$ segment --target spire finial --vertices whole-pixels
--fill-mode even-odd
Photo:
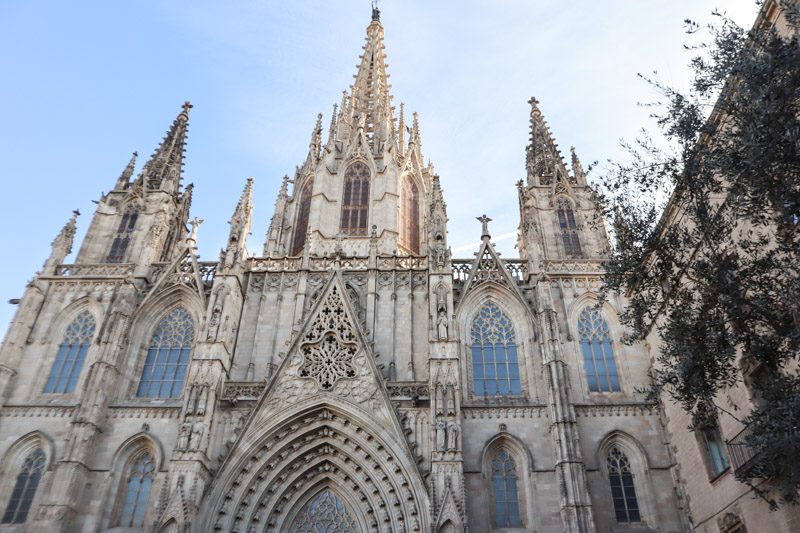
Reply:
[[[380,22],[380,11],[378,8],[378,0],[373,0],[372,3],[372,21],[375,21]]]
[[[491,237],[488,230],[488,224],[492,219],[488,218],[485,213],[480,217],[475,218],[482,223],[482,233],[481,238],[488,241]]]

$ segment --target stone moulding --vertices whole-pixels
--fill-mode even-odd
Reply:
[[[499,419],[516,418],[539,418],[547,416],[547,407],[543,405],[541,406],[501,407],[491,406],[493,407],[476,407],[478,406],[464,407],[461,409],[462,417],[466,419],[490,419],[495,418]]]
[[[64,264],[56,266],[56,276],[65,277],[124,277],[133,273],[136,265],[132,264],[109,263],[109,264],[76,265],[72,264]]]

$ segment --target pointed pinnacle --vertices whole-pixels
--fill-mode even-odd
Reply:
[[[124,180],[127,182],[133,174],[135,166],[135,162],[139,152],[134,151],[130,160],[128,164],[121,175],[120,180]]]
[[[333,108],[329,130],[329,135],[327,144],[331,146],[335,139],[335,132],[337,121],[337,104],[333,103]]]

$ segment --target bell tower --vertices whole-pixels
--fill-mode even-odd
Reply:
[[[320,257],[338,254],[365,256],[369,254],[371,237],[377,238],[377,254],[425,255],[430,246],[426,220],[433,193],[433,165],[424,165],[418,116],[414,112],[411,124],[407,124],[403,103],[396,117],[391,94],[383,40],[384,32],[377,9],[373,9],[372,19],[366,30],[366,39],[354,82],[343,94],[340,104],[334,105],[326,141],[323,145],[322,114],[318,115],[311,133],[308,155],[291,180],[285,179],[278,196],[264,251],[270,257],[310,255]],[[288,193],[288,181],[293,183],[292,194]]]

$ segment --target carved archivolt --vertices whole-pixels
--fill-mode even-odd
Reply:
[[[251,433],[264,436],[247,447],[249,451],[231,464],[226,475],[222,475],[210,501],[214,507],[206,523],[207,530],[222,531],[291,531],[292,521],[299,515],[295,504],[309,494],[318,492],[325,485],[337,487],[351,498],[354,519],[368,532],[418,532],[426,529],[428,504],[423,482],[412,463],[388,441],[378,436],[379,428],[369,427],[337,408],[319,406],[288,419],[273,429],[266,432],[260,429]]]

